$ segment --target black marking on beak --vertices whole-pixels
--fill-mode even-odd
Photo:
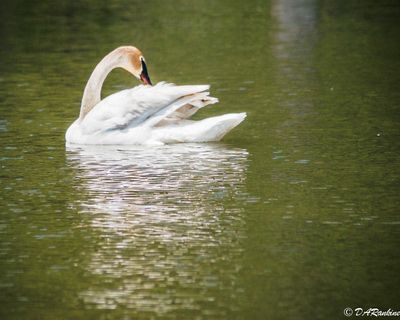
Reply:
[[[144,60],[142,59],[141,58],[142,68],[142,72],[140,76],[141,81],[145,84],[153,85],[152,84],[148,74],[147,67]]]

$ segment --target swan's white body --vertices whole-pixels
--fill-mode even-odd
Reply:
[[[142,85],[115,93],[100,101],[100,92],[102,83],[109,71],[116,67],[112,65],[108,68],[102,66],[108,55],[95,69],[86,87],[81,108],[81,115],[68,129],[65,136],[67,143],[80,144],[136,144],[161,145],[166,143],[218,141],[228,132],[244,120],[246,113],[227,114],[198,121],[188,120],[194,113],[204,106],[218,102],[218,99],[209,96],[208,85],[178,86],[172,84],[160,83],[154,86]]]

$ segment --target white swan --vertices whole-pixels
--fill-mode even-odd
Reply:
[[[227,114],[198,121],[188,120],[194,113],[204,106],[218,102],[218,99],[209,96],[209,85],[201,85],[179,86],[162,82],[152,87],[143,55],[137,48],[130,46],[124,46],[116,49],[103,58],[93,71],[84,90],[79,117],[68,129],[65,136],[67,143],[82,144],[137,144],[160,145],[167,143],[218,141],[228,132],[244,120],[246,113]],[[104,81],[109,73],[116,67],[124,68],[144,83],[131,89],[124,90],[111,95],[101,101],[101,89]]]

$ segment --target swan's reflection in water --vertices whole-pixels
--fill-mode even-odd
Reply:
[[[236,263],[241,251],[240,243],[243,233],[243,212],[238,202],[244,192],[243,188],[248,152],[242,149],[232,149],[217,145],[198,144],[192,145],[183,144],[156,148],[103,146],[67,147],[67,160],[76,170],[77,188],[81,188],[85,200],[79,204],[83,210],[90,213],[89,223],[98,231],[98,250],[91,255],[88,270],[90,274],[98,276],[94,284],[80,295],[86,305],[101,308],[114,308],[123,306],[141,314],[148,312],[161,315],[185,310],[213,314],[223,314],[233,308],[232,299],[240,295],[240,290],[235,281],[240,264]]]

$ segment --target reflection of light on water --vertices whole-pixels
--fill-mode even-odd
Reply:
[[[271,8],[273,17],[274,17],[278,25],[278,29],[274,34],[275,42],[274,51],[279,59],[293,59],[298,55],[300,59],[311,52],[316,25],[316,4],[315,0],[298,0],[294,1],[290,0],[273,0]]]
[[[287,88],[287,94],[289,99],[297,101],[296,97],[300,91],[307,90],[308,76],[314,73],[313,54],[314,44],[316,40],[316,21],[317,23],[316,10],[317,6],[315,0],[299,0],[295,1],[289,0],[273,0],[271,6],[271,12],[275,22],[276,30],[273,34],[273,44],[272,51],[276,59],[276,63],[278,67],[277,76],[285,85],[281,88]]]
[[[280,137],[283,143],[279,146],[279,150],[274,151],[273,160],[285,162],[293,162],[299,165],[306,165],[312,161],[304,154],[296,153],[304,148],[298,148],[306,143],[305,139],[310,139],[311,134],[302,134],[308,130],[308,125],[314,117],[315,111],[313,92],[317,80],[315,76],[316,71],[314,50],[317,39],[317,16],[318,8],[316,0],[271,0],[271,14],[275,31],[272,35],[272,53],[275,58],[273,64],[276,69],[275,76],[276,82],[280,89],[278,98],[279,104],[287,113],[285,119],[276,129],[276,137]],[[289,184],[294,185],[308,183],[307,179],[302,179],[287,177]],[[282,175],[286,175],[287,171],[279,170],[273,174],[273,179],[282,180]]]
[[[85,195],[85,200],[79,204],[83,211],[90,213],[90,223],[94,230],[99,230],[101,239],[98,250],[91,255],[88,267],[89,272],[100,277],[99,284],[82,292],[81,296],[85,303],[101,308],[113,308],[121,304],[140,311],[150,311],[162,314],[175,308],[196,309],[208,299],[214,299],[224,291],[236,295],[229,282],[235,277],[236,267],[226,263],[235,259],[241,251],[240,242],[243,225],[242,211],[232,204],[243,196],[243,188],[248,152],[242,149],[231,149],[216,145],[198,144],[194,145],[183,144],[156,148],[105,146],[86,146],[82,148],[67,148],[67,161],[76,168],[76,177]],[[211,292],[200,296],[199,290]]]

